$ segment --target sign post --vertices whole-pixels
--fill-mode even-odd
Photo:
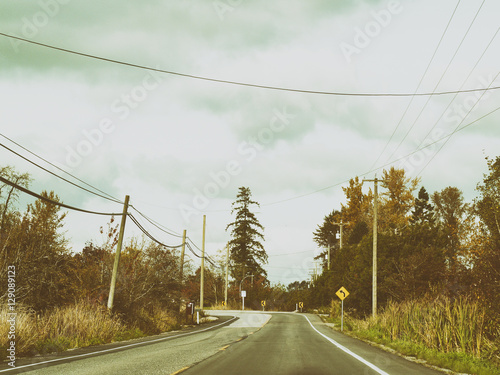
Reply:
[[[299,302],[298,307],[300,308],[301,314],[302,312],[303,306],[303,302]]]
[[[242,290],[244,291],[241,291],[242,303],[242,310],[244,310],[245,306],[244,308],[245,304],[244,303],[246,295],[246,291]]]
[[[265,308],[266,302],[267,301],[263,300],[261,301],[261,305],[263,309],[264,312],[265,310]]]
[[[339,298],[341,301],[341,331],[343,331],[343,302],[345,298],[349,295],[349,292],[343,287],[341,287],[336,293],[336,294]]]

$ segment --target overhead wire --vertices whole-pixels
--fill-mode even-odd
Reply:
[[[51,199],[43,196],[17,184],[12,182],[4,177],[0,176],[0,181],[36,198],[55,205],[68,209],[80,212],[98,215],[113,216],[122,216],[122,213],[114,213],[102,212],[87,210],[68,205]]]
[[[182,235],[180,235],[162,225],[145,215],[132,205],[128,205],[133,209],[146,220],[151,224],[160,230],[167,234],[175,237],[182,238]]]
[[[475,69],[484,56],[494,40],[498,34],[500,30],[500,26],[496,31],[495,33],[490,40],[486,47],[474,66],[470,71],[467,77],[462,83],[461,87],[463,87],[472,74]],[[444,110],[442,112],[438,119],[436,120],[434,124],[429,130],[425,136],[421,141],[417,147],[417,148],[420,147],[435,128],[452,104],[456,98],[458,96],[456,95],[455,95]]]
[[[435,92],[446,74],[458,53],[461,47],[470,31],[476,20],[486,0],[483,0],[481,4],[475,14],[473,19],[470,24],[460,42],[453,55],[433,90]],[[429,96],[415,119],[410,127],[401,140],[396,148],[386,160],[390,160],[399,149],[411,131],[415,126],[433,96]],[[456,98],[456,96],[452,99]]]
[[[60,171],[70,176],[76,180],[101,193],[110,198],[105,198],[118,203],[123,204],[123,202],[118,199],[107,193],[84,181],[49,161],[28,149],[17,142],[6,136],[0,133],[0,137],[1,136],[22,149],[41,160],[55,168]],[[60,176],[56,175],[52,172],[42,167],[30,160],[14,152],[15,151],[8,150],[12,152],[40,168],[54,175],[59,178],[64,180],[74,185],[75,184],[66,180]],[[94,192],[91,192],[96,195],[102,196]],[[86,190],[86,189],[77,185],[80,188]],[[2,146],[7,149],[3,144]]]
[[[426,164],[421,170],[418,175],[419,177],[427,167],[434,159],[436,156],[443,148],[451,138],[458,130],[460,126],[465,120],[476,106],[481,100],[483,96],[484,95],[481,95],[460,122],[455,129],[455,131],[450,134],[445,140],[438,150],[437,150]],[[490,84],[490,85],[497,79],[500,74],[500,70]],[[500,107],[498,107],[495,111],[499,109]],[[464,128],[466,127],[462,127],[462,129]]]
[[[417,93],[429,69],[446,34],[453,19],[461,1],[462,0],[458,0],[458,1],[448,22],[444,30],[428,64],[416,88],[414,93]],[[374,168],[377,163],[382,156],[389,145],[400,126],[409,109],[415,98],[415,96],[411,96],[411,100],[410,100],[398,122],[391,135],[381,152],[372,165],[371,168]]]
[[[456,133],[465,129],[473,125],[483,119],[500,110],[500,106],[495,109],[491,111],[469,123],[459,128],[458,127],[452,132],[440,138],[417,149],[412,152],[378,167],[369,170],[363,173],[356,175],[359,177],[364,176],[377,171],[383,168],[391,165],[397,162],[402,161],[417,153],[434,145],[450,137]],[[285,199],[273,202],[265,203],[261,204],[261,207],[274,205],[302,198],[308,196],[348,183],[350,179],[345,180],[337,183],[314,191]]]
[[[458,93],[481,92],[487,89],[481,88],[477,88],[458,91],[454,90],[438,92],[406,93],[363,93],[343,92],[308,90],[258,84],[220,79],[183,73],[156,68],[146,66],[94,55],[46,44],[0,32],[0,36],[14,39],[47,48],[71,54],[121,65],[151,71],[188,78],[213,82],[241,86],[273,90],[311,94],[341,96],[368,97],[402,97],[425,96],[433,96],[453,94]],[[496,87],[492,87],[487,90],[499,90],[500,86]]]
[[[29,159],[1,143],[0,142],[0,146],[19,157],[28,162],[48,173],[78,188],[107,200],[111,201],[115,203],[119,203],[123,204],[124,203],[114,198],[110,198],[104,195],[95,192],[77,184],[49,170]]]
[[[170,245],[167,245],[163,243],[158,240],[147,231],[134,216],[130,213],[128,213],[128,216],[141,231],[150,239],[154,242],[164,247],[172,249],[178,248],[183,246],[183,244],[178,245],[174,246]]]

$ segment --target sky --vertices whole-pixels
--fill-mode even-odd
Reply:
[[[498,29],[499,2],[491,0],[403,0],[399,1],[353,0],[270,1],[230,0],[131,1],[5,0],[0,3],[0,33],[100,58],[78,55],[0,35],[0,143],[57,174],[82,184],[33,155],[35,154],[122,202],[127,194],[133,207],[178,236],[166,234],[132,211],[146,229],[163,244],[180,245],[182,231],[201,249],[203,215],[206,215],[206,253],[213,258],[231,237],[225,226],[234,220],[230,209],[240,186],[249,187],[260,207],[253,208],[264,230],[269,263],[264,266],[272,283],[309,279],[314,266],[313,257],[321,252],[313,240],[313,233],[328,213],[346,203],[342,188],[354,177],[371,179],[389,167],[404,168],[409,177],[419,177],[429,193],[456,185],[469,203],[477,196],[476,187],[487,171],[485,157],[499,157],[500,134],[498,105],[500,90],[474,91],[429,96],[412,94],[451,92],[500,86],[498,63],[500,59]],[[3,147],[0,151],[1,164],[32,175],[31,191],[53,190],[68,205],[99,212],[122,212],[122,206],[75,187],[42,170]],[[78,252],[87,241],[102,242],[99,227],[106,224],[108,217],[69,211],[64,230],[73,251]],[[140,236],[140,230],[129,219],[124,230],[127,237]],[[228,83],[226,81],[295,90],[280,90]],[[336,95],[332,94],[407,94],[403,96]],[[22,195],[21,207],[35,199]],[[194,267],[200,260],[192,256]]]

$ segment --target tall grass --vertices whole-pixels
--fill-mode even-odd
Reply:
[[[119,337],[137,336],[137,332],[132,332],[117,318],[108,314],[105,308],[83,301],[74,305],[57,308],[41,316],[37,315],[31,310],[18,306],[17,309],[15,338],[17,355],[30,355],[64,350],[77,347],[82,347],[115,341]],[[0,349],[8,348],[9,343],[7,332],[11,326],[6,320],[8,310],[3,306],[0,310],[1,321],[0,326]]]
[[[386,344],[398,350],[402,349],[407,354],[419,355],[419,353],[427,352],[428,359],[452,366],[461,366],[466,362],[485,360],[498,366],[500,362],[500,328],[495,336],[486,337],[486,311],[478,302],[465,298],[459,298],[454,300],[441,296],[435,299],[426,298],[399,303],[391,302],[375,317],[370,317],[366,319],[357,319],[347,316],[347,325],[357,336]],[[339,313],[338,304],[332,301],[331,315],[336,317]],[[443,353],[449,357],[439,361],[436,357],[441,357]]]
[[[484,347],[491,349],[492,343],[484,336],[485,311],[477,302],[462,298],[453,301],[444,297],[433,301],[415,300],[399,303],[390,302],[382,313],[365,321],[364,325],[369,329],[374,328],[380,331],[384,338],[392,340],[402,340],[422,343],[429,348],[438,350],[446,353],[451,352],[460,352],[467,353],[479,358]]]

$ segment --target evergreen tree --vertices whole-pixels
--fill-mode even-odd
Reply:
[[[412,211],[412,215],[409,221],[413,224],[422,224],[426,223],[431,224],[434,222],[434,210],[433,206],[429,202],[430,198],[429,195],[423,186],[419,191],[418,196],[415,200],[414,210]]]
[[[339,240],[337,239],[337,235],[340,231],[340,226],[332,223],[336,222],[340,222],[341,213],[337,210],[333,210],[332,212],[324,217],[323,225],[318,225],[318,227],[313,234],[313,240],[317,243],[319,247],[323,248],[327,248],[328,246],[335,247],[339,244]]]
[[[247,274],[267,276],[266,272],[261,265],[267,263],[268,256],[261,242],[265,238],[261,232],[264,228],[257,219],[254,213],[249,210],[252,204],[259,206],[259,203],[251,200],[251,192],[249,188],[245,187],[240,187],[235,202],[233,202],[231,212],[236,214],[235,221],[227,225],[226,231],[231,227],[231,235],[232,239],[229,242],[231,263],[233,267],[231,273],[234,278],[240,280]]]

